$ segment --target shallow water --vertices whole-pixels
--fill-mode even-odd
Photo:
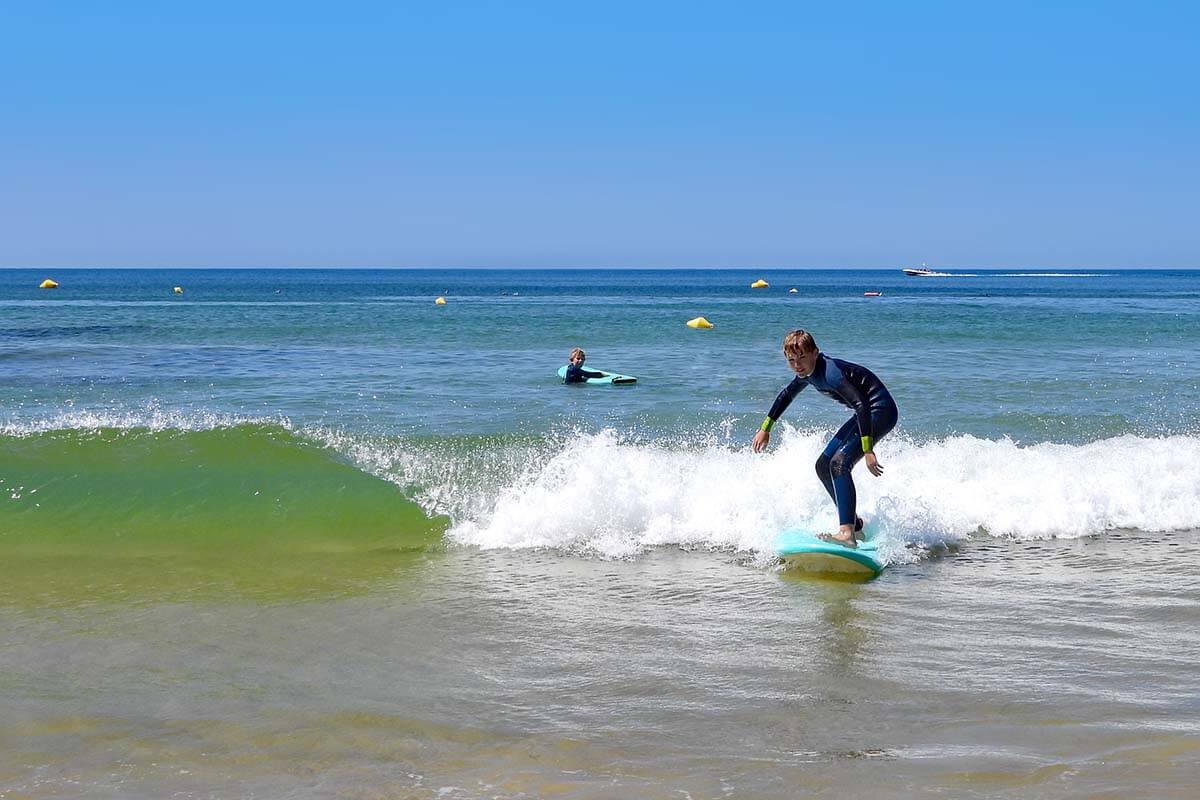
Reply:
[[[111,601],[56,609],[6,609],[1,613],[0,790],[10,797],[310,796],[399,797],[833,796],[1077,797],[1100,796],[1191,797],[1200,774],[1200,592],[1194,579],[1200,531],[1165,538],[1127,532],[1030,544],[984,538],[861,585],[767,572],[730,553],[662,549],[630,561],[587,560],[546,551],[433,551],[406,558],[364,593],[273,602],[236,599],[144,604]]]

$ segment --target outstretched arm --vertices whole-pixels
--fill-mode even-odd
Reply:
[[[768,447],[770,439],[770,430],[795,397],[808,384],[805,380],[797,378],[792,381],[780,392],[754,438],[752,444],[754,452],[762,452]]]
[[[807,386],[807,380],[797,377],[784,387],[777,396],[767,415],[771,425],[780,418],[796,396],[801,391]],[[769,426],[764,421],[764,425],[769,432]]]

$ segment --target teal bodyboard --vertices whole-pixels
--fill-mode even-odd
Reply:
[[[803,528],[791,528],[780,533],[775,540],[775,549],[785,568],[817,573],[829,573],[870,578],[878,576],[886,566],[878,557],[876,537],[868,525],[864,530],[865,540],[860,540],[856,549],[819,539],[816,531]]]
[[[603,377],[597,378],[588,378],[584,383],[591,385],[626,385],[636,383],[637,379],[636,377],[606,372],[588,367],[583,368],[591,371],[603,373]],[[558,371],[558,376],[565,381],[567,369],[567,365],[563,365]]]

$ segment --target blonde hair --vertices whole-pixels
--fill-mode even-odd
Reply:
[[[578,356],[586,358],[585,352],[579,347],[574,347],[571,352],[568,360],[574,360]]]
[[[798,354],[798,353],[815,351],[818,349],[814,339],[810,333],[802,329],[791,330],[784,338],[782,348],[785,355]]]

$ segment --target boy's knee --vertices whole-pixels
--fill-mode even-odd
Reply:
[[[823,454],[815,461],[815,468],[818,476],[824,478],[831,477],[831,471],[830,467],[831,461],[829,457]]]
[[[843,475],[849,474],[853,466],[853,462],[848,456],[846,452],[839,450],[832,458],[828,460],[828,468],[829,472],[832,477],[839,477]]]

